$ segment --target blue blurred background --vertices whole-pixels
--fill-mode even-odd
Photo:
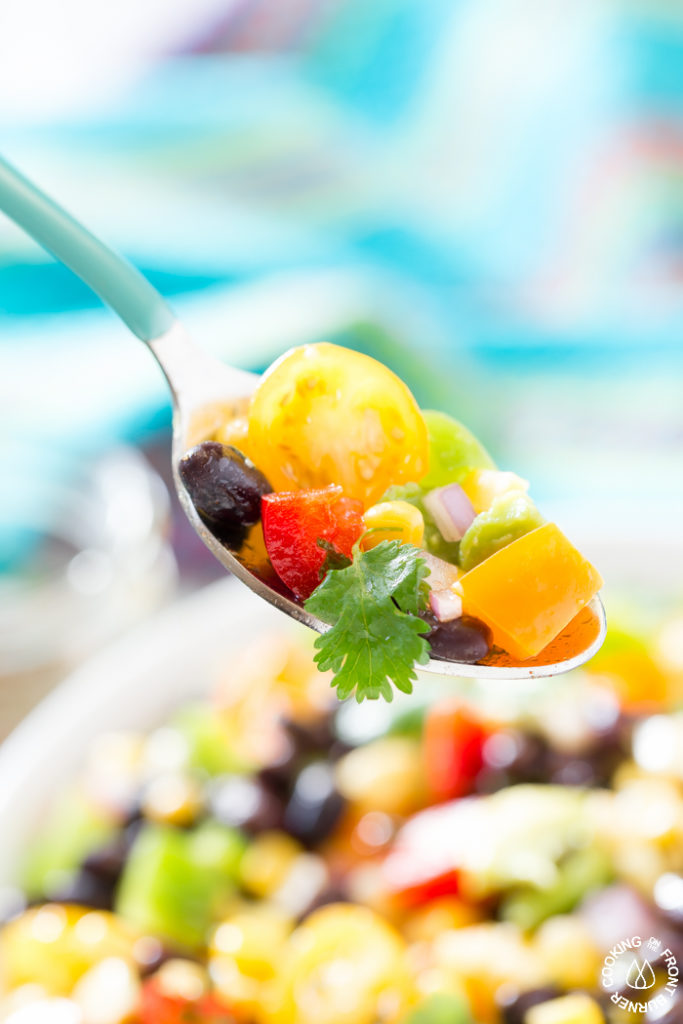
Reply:
[[[532,478],[535,498],[577,538],[637,588],[651,567],[657,586],[683,587],[683,345],[683,8],[678,0],[291,0],[121,0],[112,6],[82,0],[4,0],[0,38],[0,136],[2,152],[135,263],[167,297],[199,342],[233,362],[258,370],[289,345],[325,338],[360,348],[387,362],[408,380],[422,403],[451,410],[485,439],[499,462]],[[123,444],[134,445],[167,474],[170,405],[158,371],[147,353],[75,278],[0,216],[0,554],[6,610],[17,590],[61,563],[45,540],[69,503],[62,492]],[[176,521],[173,547],[187,585],[215,572]],[[165,512],[153,477],[139,500],[149,500],[149,530],[164,539]],[[101,572],[70,572],[88,598],[107,589]],[[17,635],[17,618],[0,617],[0,653]],[[105,543],[69,538],[80,554]],[[174,589],[169,566],[167,580],[148,604]],[[105,514],[125,519],[133,513],[126,507]]]

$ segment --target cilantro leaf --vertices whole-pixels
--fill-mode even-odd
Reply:
[[[425,622],[416,615],[428,604],[427,566],[418,548],[395,541],[384,541],[368,551],[363,551],[356,545],[352,564],[345,568],[330,571],[306,602],[306,610],[331,626],[330,630],[316,638],[317,653],[315,660],[321,671],[333,670],[339,698],[344,699],[355,692],[356,700],[383,698],[390,702],[393,697],[392,685],[406,693],[411,693],[416,675],[414,663],[426,664],[429,658],[429,645],[423,634],[428,631]]]

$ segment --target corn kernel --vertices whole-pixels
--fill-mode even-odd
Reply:
[[[229,957],[233,959],[239,971],[248,977],[265,980],[275,977],[289,935],[293,927],[294,921],[276,907],[266,904],[258,904],[239,911],[229,917],[219,925],[214,934],[210,951],[213,957]]]
[[[159,823],[186,826],[194,822],[202,808],[202,792],[198,782],[189,776],[179,773],[168,773],[159,776],[150,782],[142,798],[141,806],[144,816]]]
[[[290,836],[282,832],[273,831],[262,833],[249,845],[242,859],[240,872],[243,887],[254,896],[265,898],[274,893],[284,882],[302,850],[300,844]]]
[[[524,1019],[524,1024],[604,1024],[604,1019],[598,1003],[588,995],[576,993],[550,1000],[532,1007],[527,1012]]]
[[[364,550],[369,550],[385,540],[396,540],[419,547],[422,543],[424,534],[424,520],[420,510],[408,502],[398,500],[377,503],[364,512],[364,522],[368,531],[373,531],[363,538],[361,545]]]
[[[419,908],[411,914],[403,924],[403,931],[410,942],[430,942],[443,932],[473,925],[480,920],[480,913],[472,906],[453,896],[449,896],[430,901],[426,906]]]
[[[125,959],[111,957],[101,961],[84,974],[77,984],[72,994],[72,998],[82,1011],[83,1017],[89,1024],[127,1024],[136,1019],[140,996],[140,984],[137,972]]]
[[[434,967],[462,987],[470,1004],[473,1019],[484,1024],[499,1020],[497,993],[506,987],[513,986],[520,991],[531,990],[547,983],[547,975],[537,951],[517,927],[508,923],[485,922],[439,933],[433,943]]]
[[[535,937],[535,945],[552,981],[566,989],[591,988],[600,970],[601,956],[593,941],[588,927],[579,917],[572,915],[557,915],[546,920],[537,931]]]
[[[160,967],[155,976],[158,987],[162,994],[170,998],[185,1000],[189,1002],[199,1000],[208,991],[209,985],[208,973],[204,967],[192,961],[177,958],[169,960]]]
[[[341,794],[358,809],[393,814],[409,814],[416,809],[424,798],[424,771],[419,743],[409,738],[397,736],[381,738],[351,751],[339,760],[336,767],[335,780]]]
[[[226,955],[211,958],[209,969],[211,979],[216,995],[220,997],[235,1010],[239,1020],[246,1018],[250,1020],[263,1020],[262,1001],[264,994],[273,983],[256,979],[241,972],[234,958]]]

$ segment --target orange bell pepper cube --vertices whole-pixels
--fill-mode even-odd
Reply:
[[[481,620],[491,628],[494,643],[515,657],[524,660],[536,656],[561,632],[602,586],[602,577],[553,523],[546,523],[514,541],[486,559],[460,579],[464,612]]]

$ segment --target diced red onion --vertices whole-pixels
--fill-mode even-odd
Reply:
[[[461,617],[463,612],[462,598],[449,588],[445,590],[432,590],[429,597],[431,610],[439,622],[447,622]]]
[[[470,500],[464,490],[457,484],[451,484],[431,491],[424,497],[424,504],[433,517],[437,527],[446,541],[459,541],[463,536],[475,517],[475,511]]]
[[[437,557],[426,551],[421,550],[420,554],[422,559],[425,561],[429,569],[429,574],[427,582],[432,590],[438,590],[447,589],[458,580],[461,574],[459,569],[455,565]]]

